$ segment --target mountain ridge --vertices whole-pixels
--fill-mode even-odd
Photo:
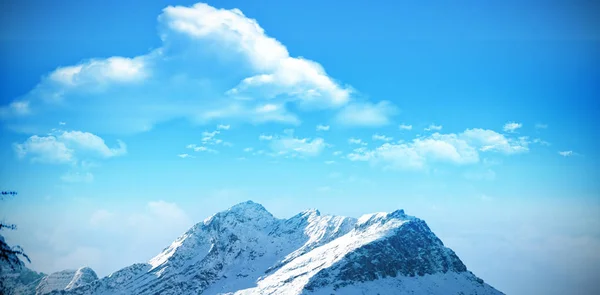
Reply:
[[[502,294],[471,273],[454,252],[443,245],[423,220],[405,214],[404,210],[367,214],[357,218],[329,215],[323,215],[316,209],[305,210],[287,219],[276,218],[260,204],[248,201],[233,206],[227,210],[217,213],[193,226],[146,263],[139,263],[124,268],[105,277],[67,289],[56,289],[46,294],[67,294],[90,295],[119,294],[230,294],[360,294],[374,290],[379,294],[461,294]]]

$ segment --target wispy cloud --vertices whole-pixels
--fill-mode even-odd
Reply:
[[[358,145],[367,145],[369,144],[365,142],[361,139],[355,138],[349,138],[348,141],[349,144]]]
[[[286,136],[286,137],[277,138],[272,140],[270,146],[277,156],[281,155],[286,156],[316,156],[320,154],[326,146],[325,141],[321,138],[309,139],[311,138],[302,138],[290,137]]]
[[[214,149],[209,148],[205,146],[199,146],[195,144],[190,144],[186,146],[186,148],[194,150],[196,152],[203,152],[214,153],[218,153],[218,151]]]
[[[203,144],[217,145],[223,142],[221,139],[217,139],[216,136],[216,135],[220,134],[220,131],[216,130],[211,132],[204,131],[206,132],[202,132],[202,138],[201,140]]]
[[[329,131],[330,127],[329,125],[320,125],[320,124],[316,126],[316,131]]]
[[[440,131],[443,127],[442,125],[438,125],[432,124],[427,127],[423,129],[426,131]]]
[[[224,141],[217,136],[221,134],[222,130],[223,131],[229,130],[230,125],[217,125],[217,130],[211,131],[206,131],[202,132],[201,145],[197,144],[188,144],[185,148],[192,149],[196,152],[201,152],[218,153],[218,150],[215,149],[214,146],[221,146],[230,147],[234,145],[229,142]],[[213,148],[209,148],[208,146],[213,146]]]
[[[516,130],[521,128],[522,126],[522,124],[521,123],[513,122],[508,122],[503,126],[503,130],[506,132],[512,133],[516,131]]]
[[[399,124],[399,129],[404,130],[412,130],[413,126],[412,125],[402,124],[400,126]]]
[[[391,117],[397,113],[397,109],[389,102],[383,101],[376,104],[368,103],[357,103],[351,104],[345,107],[336,115],[335,120],[339,124],[347,126],[354,126],[377,127],[387,125],[391,123]]]
[[[273,136],[271,135],[265,135],[261,134],[259,137],[259,140],[264,141],[269,141],[273,139]]]
[[[388,142],[392,140],[394,138],[383,135],[375,134],[372,137],[373,140],[379,141],[383,141]]]
[[[539,138],[534,138],[536,139],[533,139],[532,143],[539,144],[544,146],[548,146],[552,145],[548,142]]]
[[[548,125],[546,124],[538,123],[536,124],[535,125],[535,129],[547,129],[548,127]]]
[[[573,151],[569,150],[567,151],[559,151],[558,154],[564,157],[569,157],[575,155],[575,153]]]
[[[191,155],[186,153],[181,153],[183,154],[178,154],[177,156],[183,159],[188,158],[193,158],[195,157]]]

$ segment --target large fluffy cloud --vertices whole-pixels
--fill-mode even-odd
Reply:
[[[20,158],[30,157],[34,161],[53,163],[69,163],[77,160],[76,154],[104,158],[108,158],[125,154],[127,151],[126,145],[122,142],[118,140],[118,147],[110,148],[106,145],[103,139],[96,135],[88,132],[74,131],[59,131],[46,136],[39,136],[35,135],[30,137],[23,143],[14,144],[15,151]]]
[[[54,131],[46,136],[33,135],[23,142],[14,144],[14,148],[19,158],[29,158],[33,162],[37,162],[55,164],[68,164],[71,169],[60,177],[61,180],[68,183],[88,183],[94,181],[94,176],[89,170],[93,165],[89,160],[95,160],[109,158],[127,154],[126,144],[117,140],[118,146],[112,148],[106,145],[105,141],[100,137],[94,134],[88,132],[74,131]]]
[[[62,66],[44,76],[34,89],[0,110],[0,115],[10,128],[33,133],[38,132],[58,120],[67,121],[76,128],[97,132],[136,132],[149,130],[157,123],[177,118],[187,118],[196,123],[204,123],[224,118],[259,123],[272,121],[293,124],[301,122],[298,116],[290,111],[290,105],[306,110],[320,109],[341,110],[336,120],[341,124],[378,126],[388,123],[394,108],[388,103],[352,102],[352,88],[340,84],[326,73],[325,69],[318,63],[304,58],[291,56],[285,46],[275,39],[268,36],[256,20],[247,17],[238,9],[217,9],[201,2],[190,7],[166,7],[158,19],[162,46],[144,55],[133,57],[115,57],[85,60],[76,65]]]

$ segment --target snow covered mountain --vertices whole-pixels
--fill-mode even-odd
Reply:
[[[92,282],[98,280],[96,273],[89,267],[83,267],[76,270],[65,270],[51,274],[42,278],[36,289],[36,295],[41,295],[49,293],[55,290],[70,290]]]
[[[52,294],[102,295],[107,294],[226,294],[234,295],[253,294],[472,294],[502,294],[471,273],[451,249],[445,247],[422,220],[405,214],[403,210],[365,215],[358,219],[347,217],[323,216],[316,210],[309,210],[287,219],[277,219],[259,204],[249,201],[234,206],[195,225],[147,263],[134,264],[99,280],[85,281],[63,287],[67,279],[44,278],[38,286],[58,286]]]

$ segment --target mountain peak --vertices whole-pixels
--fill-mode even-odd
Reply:
[[[201,225],[212,227],[218,227],[240,223],[245,223],[250,222],[254,224],[258,227],[262,227],[276,221],[276,218],[260,204],[254,202],[250,200],[235,205],[224,211],[219,212],[204,220]]]
[[[264,208],[261,204],[248,200],[248,201],[237,204],[233,206],[223,213],[233,213],[239,216],[247,217],[251,219],[259,217],[268,217],[273,218],[272,214]]]
[[[247,200],[249,201],[242,202],[237,204],[233,206],[228,209],[229,211],[244,210],[251,209],[267,211],[261,204],[254,202],[251,200]]]
[[[319,210],[315,209],[307,209],[309,210],[302,211],[300,214],[303,216],[321,216],[321,214]]]
[[[473,294],[497,295],[502,294],[471,273],[451,249],[445,247],[423,220],[405,214],[403,210],[366,214],[358,219],[354,218],[328,215],[322,216],[317,209],[306,210],[288,219],[277,219],[261,205],[252,201],[245,201],[214,215],[202,223],[198,223],[147,264],[126,268],[108,277],[86,284],[82,284],[71,291],[63,289],[66,294],[94,295],[109,294],[132,294],[141,295],[164,294],[222,294],[235,295],[258,294],[375,294]],[[90,280],[75,280],[85,282]]]

